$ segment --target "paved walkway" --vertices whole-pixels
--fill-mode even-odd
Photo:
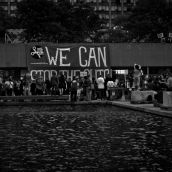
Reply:
[[[125,108],[129,108],[129,109],[141,111],[150,113],[163,116],[172,118],[172,111],[170,110],[166,110],[162,109],[159,107],[154,107],[154,105],[152,104],[132,104],[128,101],[123,102],[121,101],[112,101],[112,105],[113,105]]]

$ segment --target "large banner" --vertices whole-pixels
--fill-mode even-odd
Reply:
[[[49,79],[51,78],[52,74],[52,73],[56,73],[58,75],[59,72],[63,73],[68,78],[73,78],[73,76],[79,76],[81,72],[87,72],[91,77],[95,77],[96,78],[100,75],[106,76],[109,72],[110,65],[109,50],[109,46],[106,44],[67,44],[61,45],[63,44],[59,44],[53,45],[55,44],[46,45],[31,44],[27,45],[27,60],[28,66],[31,76],[32,79],[35,79],[36,76],[39,75],[43,76],[44,80]]]

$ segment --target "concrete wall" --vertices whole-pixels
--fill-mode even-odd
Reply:
[[[119,43],[117,44],[109,44],[110,64],[111,67],[129,67],[133,66],[134,63],[137,63],[144,67],[148,67],[146,66],[153,67],[172,67],[172,44],[158,43]],[[27,45],[23,44],[0,44],[0,68],[11,67],[27,67],[27,56],[26,51]],[[56,44],[57,47],[61,45],[62,47],[62,44]],[[66,44],[64,45],[69,45],[70,47],[70,44]],[[93,46],[95,45],[97,44],[93,44]]]
[[[27,66],[26,56],[25,49],[25,45],[23,44],[0,44],[0,68],[10,67],[8,68],[15,67],[19,67],[26,68]]]
[[[154,43],[120,43],[116,44],[110,44],[110,54],[111,66],[116,67],[129,67],[134,65],[134,63],[140,64],[140,65],[144,67],[144,66],[147,67],[147,66],[154,67],[172,66],[172,44]]]

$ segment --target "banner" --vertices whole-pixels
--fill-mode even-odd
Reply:
[[[89,73],[91,77],[98,77],[98,73],[99,73],[105,77],[106,73],[109,73],[110,63],[109,52],[109,48],[108,44],[58,44],[54,45],[54,44],[50,45],[30,44],[28,45],[27,46],[27,60],[29,71],[30,69],[32,80],[38,74],[44,77],[44,80],[49,79],[51,78],[52,74],[52,72],[54,72],[58,75],[59,72],[63,73],[68,78],[73,78],[73,76],[80,75],[80,72],[85,72]]]

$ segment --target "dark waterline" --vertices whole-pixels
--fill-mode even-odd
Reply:
[[[1,108],[0,113],[0,159],[1,171],[36,171],[40,172],[49,171],[113,171],[119,171],[162,172],[172,172],[172,119],[159,117],[157,116],[115,107],[104,105],[100,106],[94,105],[70,106],[53,107],[25,107]]]

